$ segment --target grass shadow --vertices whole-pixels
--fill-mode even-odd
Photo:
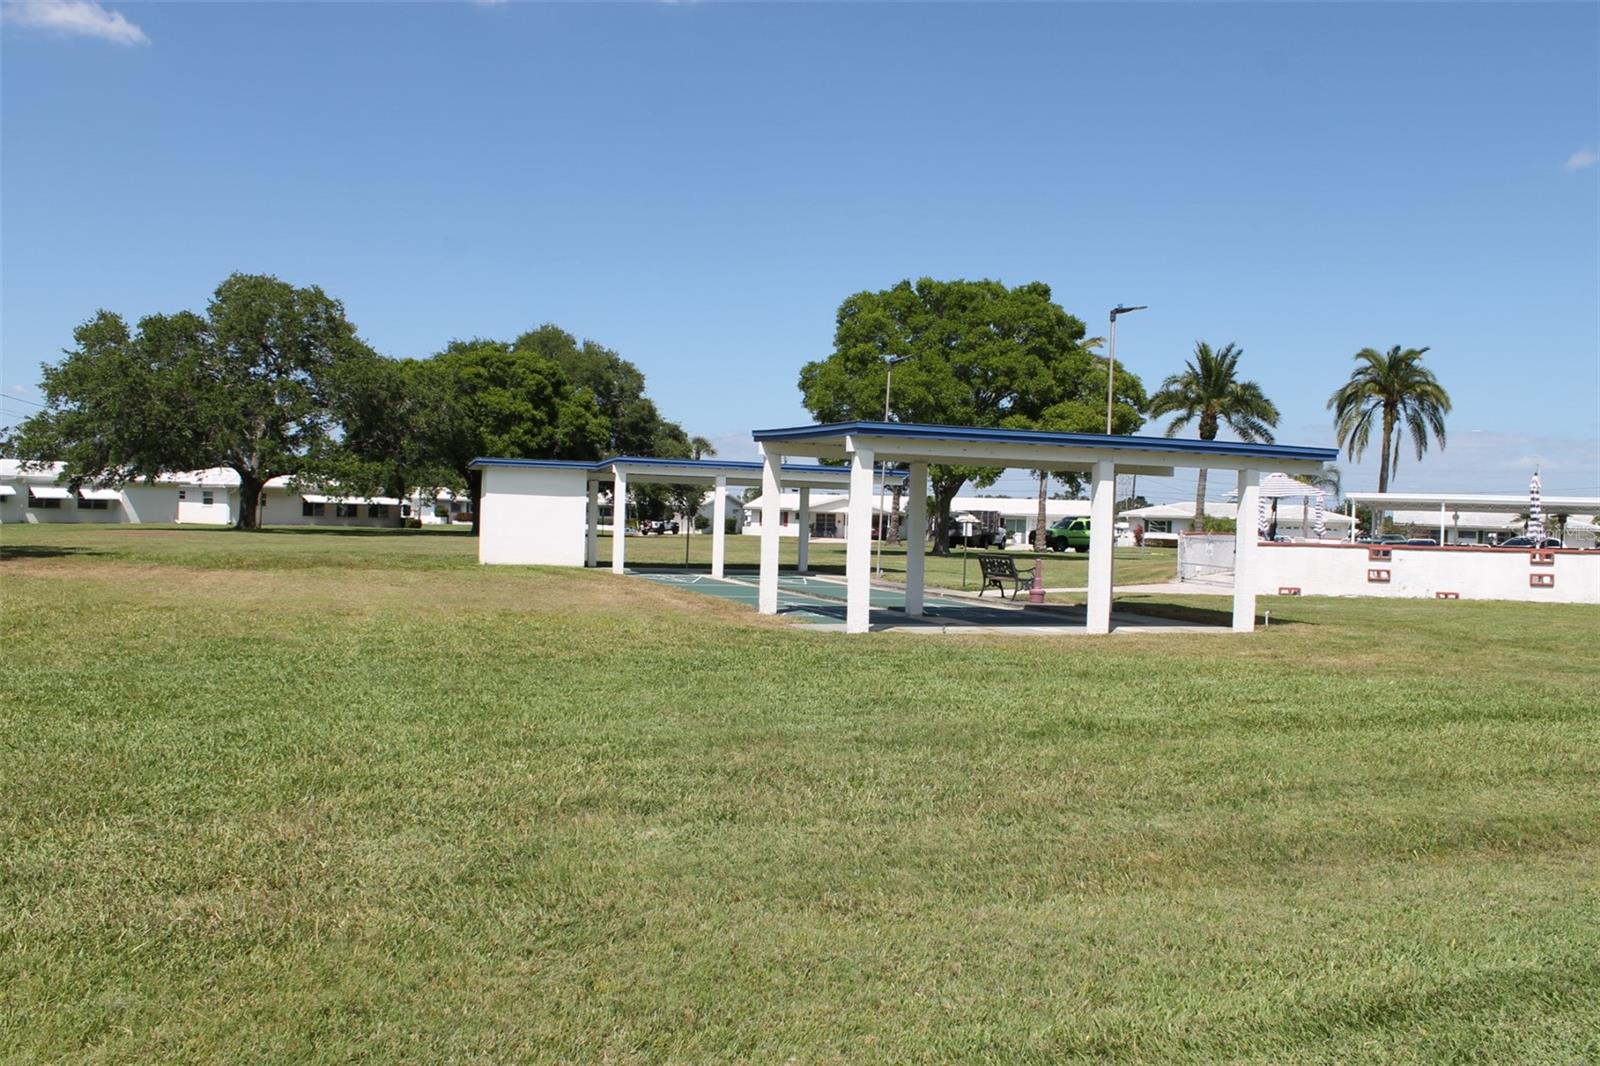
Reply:
[[[1195,624],[1227,627],[1232,625],[1231,607],[1226,609],[1209,608],[1185,604],[1119,599],[1114,599],[1113,607],[1115,611]],[[1292,625],[1313,624],[1304,620],[1280,616],[1272,620],[1274,625]],[[1256,617],[1256,625],[1265,624],[1265,617],[1258,613]]]
[[[103,553],[91,549],[76,547],[66,547],[50,545],[0,545],[0,561],[58,558],[71,556],[98,555]]]

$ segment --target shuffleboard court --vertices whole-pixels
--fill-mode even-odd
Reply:
[[[1045,629],[1082,628],[1081,612],[1070,609],[1026,610],[1012,604],[933,596],[926,597],[924,618],[908,617],[904,612],[904,592],[898,589],[875,587],[870,591],[874,627],[917,628],[975,627],[1017,629]],[[784,573],[779,576],[778,615],[808,624],[842,624],[845,618],[846,585],[839,579],[825,576]],[[631,575],[745,605],[755,611],[758,595],[756,573],[732,573],[719,580],[706,572],[672,569],[628,568]]]

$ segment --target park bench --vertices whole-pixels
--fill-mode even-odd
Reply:
[[[1013,600],[1021,589],[1031,586],[1035,568],[1031,567],[1019,571],[1012,556],[1003,554],[986,554],[979,557],[983,583],[979,593],[980,598],[989,587],[997,588],[1004,599],[1009,582]]]

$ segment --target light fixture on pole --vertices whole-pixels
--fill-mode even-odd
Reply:
[[[1147,309],[1147,305],[1125,306],[1119,305],[1110,310],[1110,327],[1108,347],[1108,378],[1106,424],[1106,434],[1111,435],[1113,431],[1114,378],[1116,345],[1116,326],[1119,315]]]
[[[882,546],[886,536],[887,463],[879,463],[880,483],[877,548],[876,553],[876,576],[882,578]],[[883,421],[887,424],[891,419],[891,403],[892,373],[895,366],[910,359],[911,355],[885,355],[886,375],[884,411]]]

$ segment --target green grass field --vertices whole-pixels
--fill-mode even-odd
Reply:
[[[477,567],[470,538],[454,533],[262,532],[7,526],[0,530],[4,681],[0,717],[0,1060],[28,1062],[699,1061],[1593,1062],[1600,1058],[1600,609],[1464,602],[1268,600],[1274,626],[1253,635],[1128,635],[1097,639],[818,633],[659,584],[596,572]]]

